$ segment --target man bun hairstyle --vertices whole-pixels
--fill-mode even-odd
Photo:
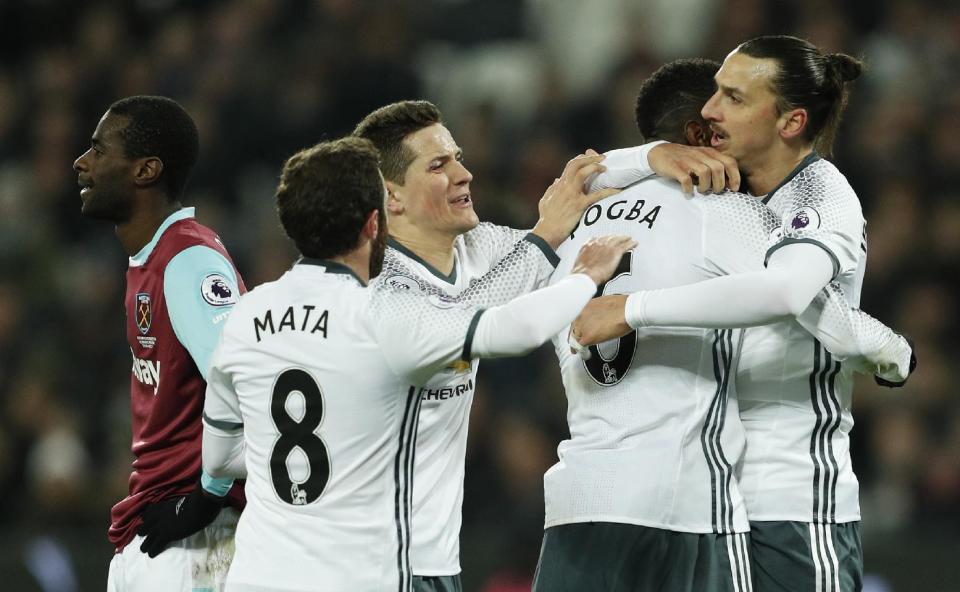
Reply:
[[[128,124],[119,134],[123,144],[125,155],[130,158],[156,157],[164,164],[160,178],[171,201],[179,201],[199,154],[199,134],[193,119],[181,105],[170,98],[159,96],[131,96],[117,101],[110,106],[108,112],[128,118]]]
[[[443,123],[440,110],[429,101],[417,100],[393,103],[380,108],[367,115],[357,126],[353,132],[354,136],[364,138],[372,142],[381,155],[381,170],[384,178],[403,185],[405,177],[405,172],[416,156],[403,142],[408,135],[435,124]]]
[[[716,90],[714,76],[721,66],[717,61],[695,58],[676,60],[663,65],[643,82],[637,96],[635,113],[638,129],[644,141],[661,140],[685,144],[684,127],[688,121],[702,121],[701,110]]]
[[[282,227],[305,257],[328,259],[346,254],[358,246],[360,233],[370,213],[383,210],[384,188],[379,168],[379,153],[370,141],[355,137],[347,137],[332,141],[323,142],[294,154],[284,164],[276,194],[277,208]]]
[[[861,76],[864,66],[862,61],[843,53],[822,54],[816,46],[805,40],[790,36],[778,35],[757,37],[740,45],[736,51],[755,58],[776,60],[778,67],[772,81],[773,91],[777,98],[778,113],[783,113],[793,109],[802,108],[807,111],[807,122],[803,135],[821,154],[830,155],[842,114],[847,104],[849,92],[848,84]]]

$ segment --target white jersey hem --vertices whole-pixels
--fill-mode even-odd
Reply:
[[[669,531],[696,534],[712,534],[717,532],[712,528],[671,525],[650,521],[646,521],[620,516],[597,515],[545,521],[544,529],[562,525],[592,522],[602,522],[633,525]],[[749,532],[749,526],[739,529],[735,527],[733,532],[737,534]]]
[[[848,515],[842,513],[833,519],[824,521],[820,520],[815,520],[810,514],[800,515],[776,514],[763,513],[753,514],[748,514],[748,520],[751,522],[790,522],[838,524],[861,521],[861,516],[858,511],[857,513]]]

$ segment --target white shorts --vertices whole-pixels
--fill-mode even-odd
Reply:
[[[144,538],[138,535],[111,560],[107,584],[107,592],[221,592],[235,551],[234,539],[239,513],[231,508],[224,508],[213,522],[203,530],[180,541],[174,542],[153,559],[139,550]]]

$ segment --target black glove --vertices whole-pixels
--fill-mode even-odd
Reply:
[[[907,377],[904,381],[896,382],[886,380],[875,375],[875,381],[878,385],[891,388],[899,388],[904,386],[909,378],[913,373],[917,366],[917,361],[915,343],[913,339],[906,335],[903,336],[911,347],[911,354],[908,373]]]
[[[171,542],[182,539],[203,529],[213,521],[226,503],[226,498],[220,498],[204,491],[198,481],[196,488],[189,495],[166,499],[159,502],[148,505],[142,513],[143,522],[136,533],[145,537],[140,550],[153,558],[160,554]]]

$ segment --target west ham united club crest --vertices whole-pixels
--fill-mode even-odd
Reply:
[[[135,309],[136,323],[139,330],[142,335],[146,335],[150,328],[152,319],[151,300],[149,293],[138,293],[136,296],[136,305]]]

